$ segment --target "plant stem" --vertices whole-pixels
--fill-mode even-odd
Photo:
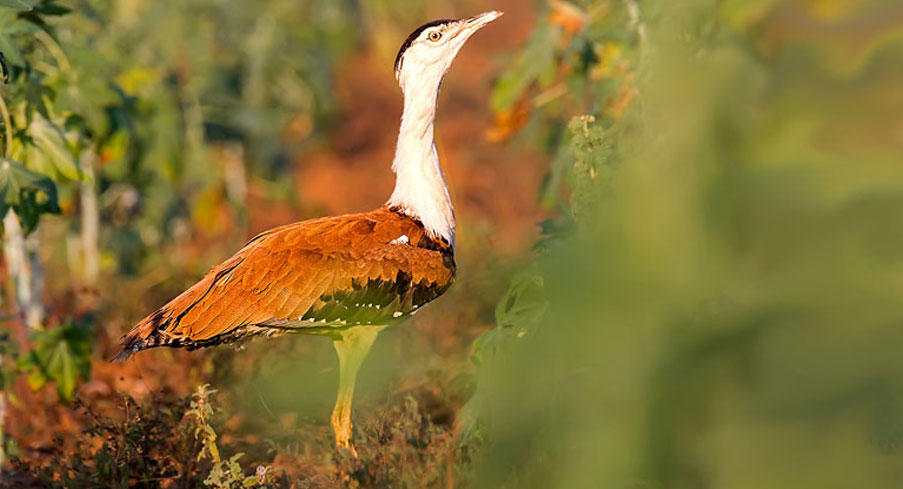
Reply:
[[[36,279],[32,272],[37,271],[40,276],[40,264],[37,258],[37,235],[27,241],[16,214],[11,208],[3,219],[4,230],[3,243],[8,275],[14,287],[16,303],[20,319],[24,322],[28,331],[40,330],[43,317],[43,309],[40,303],[40,290],[42,286],[42,280]],[[37,265],[38,270],[33,270],[33,265]]]
[[[0,113],[3,121],[5,134],[3,148],[3,156],[8,157],[11,143],[12,141],[12,126],[10,114],[4,98],[0,94]]]
[[[96,283],[99,273],[99,236],[100,220],[99,209],[94,171],[96,156],[94,150],[89,148],[82,151],[81,168],[86,178],[81,183],[80,201],[81,207],[81,252],[82,264],[81,271],[85,285],[92,286]]]

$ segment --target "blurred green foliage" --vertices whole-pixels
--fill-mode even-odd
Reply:
[[[553,161],[550,181],[566,181],[566,201],[576,225],[549,227],[572,230],[546,240],[531,283],[542,284],[542,293],[504,298],[503,310],[549,309],[543,321],[531,328],[532,315],[499,320],[499,329],[522,329],[493,354],[480,357],[478,393],[469,407],[479,420],[477,433],[485,443],[479,464],[477,487],[896,487],[903,476],[903,372],[900,303],[903,266],[903,139],[900,132],[903,109],[903,6],[894,1],[833,1],[651,2],[584,2],[585,26],[560,39],[541,21],[525,50],[554,53],[555,69],[524,68],[535,54],[520,58],[498,86],[494,105],[499,111],[523,97],[531,101],[531,121],[523,131],[541,134]],[[605,56],[574,56],[575,52],[604,53],[606,43],[621,52],[637,95],[624,112],[612,111],[612,79],[592,76],[607,62]],[[536,104],[535,93],[558,82],[541,74],[552,73],[588,90],[562,92],[553,106]]]
[[[70,322],[51,329],[36,332],[32,338],[31,349],[16,360],[16,370],[26,375],[29,387],[34,390],[38,390],[49,382],[54,382],[60,399],[66,401],[72,401],[79,378],[84,381],[90,378],[93,331],[88,325],[75,322]]]
[[[54,70],[47,61],[53,58],[55,44],[49,34],[51,30],[47,23],[53,17],[66,14],[68,9],[57,4],[55,0],[14,1],[0,5],[0,62],[3,72],[3,83],[0,89],[0,114],[3,127],[3,159],[0,182],[3,203],[0,207],[3,217],[10,208],[15,212],[27,233],[35,229],[41,214],[60,212],[55,181],[77,180],[82,178],[72,150],[72,134],[67,140],[66,117],[54,105]]]
[[[212,464],[208,475],[204,480],[204,485],[211,488],[220,489],[255,487],[277,487],[270,467],[258,466],[254,474],[246,475],[239,462],[245,453],[237,453],[225,460],[221,457],[219,448],[217,444],[217,434],[211,423],[217,412],[213,403],[217,391],[206,385],[200,385],[191,397],[189,408],[184,414],[191,417],[194,424],[193,435],[201,446],[197,456],[198,461],[206,459]]]
[[[318,1],[300,3],[282,0],[249,3],[208,0],[187,2],[83,0],[76,7],[82,15],[67,16],[56,28],[72,65],[79,68],[62,96],[70,108],[78,111],[85,131],[93,136],[100,166],[98,183],[102,201],[113,203],[107,207],[112,223],[103,239],[115,254],[121,272],[137,272],[144,260],[160,258],[152,251],[170,237],[183,236],[187,221],[203,225],[215,222],[221,205],[231,210],[243,225],[244,209],[244,179],[259,183],[272,195],[290,196],[292,179],[285,177],[298,150],[321,134],[335,110],[331,79],[333,63],[357,41],[354,32],[356,9],[350,2]],[[227,151],[238,166],[227,167],[218,151]]]
[[[19,218],[26,232],[30,232],[36,227],[41,214],[59,212],[56,187],[52,180],[48,177],[30,170],[17,161],[4,157],[0,163],[0,215],[5,215],[11,209]]]

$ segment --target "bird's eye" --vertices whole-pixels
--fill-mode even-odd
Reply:
[[[437,31],[432,31],[434,32],[429,33],[428,38],[430,41],[435,42],[439,41],[442,37],[441,33]]]

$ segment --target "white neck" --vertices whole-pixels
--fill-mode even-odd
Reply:
[[[453,208],[434,143],[434,122],[438,95],[443,73],[436,76],[423,76],[415,80],[405,76],[400,80],[405,94],[404,107],[394,160],[392,167],[396,174],[395,188],[387,204],[402,209],[407,215],[419,219],[432,237],[442,237],[453,247],[455,240],[455,220]]]

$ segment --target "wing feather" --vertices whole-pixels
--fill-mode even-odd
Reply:
[[[139,350],[156,346],[176,346],[199,347],[241,336],[238,332],[249,327],[297,324],[300,317],[310,322],[359,320],[370,322],[389,314],[393,317],[409,312],[442,293],[453,281],[455,270],[450,248],[439,249],[392,243],[401,235],[408,236],[410,243],[423,242],[425,234],[418,222],[383,207],[370,213],[318,219],[282,226],[260,234],[232,257],[210,270],[203,279],[141,322],[123,338],[123,350],[116,359],[123,359]],[[372,310],[354,311],[354,300],[374,300]]]

